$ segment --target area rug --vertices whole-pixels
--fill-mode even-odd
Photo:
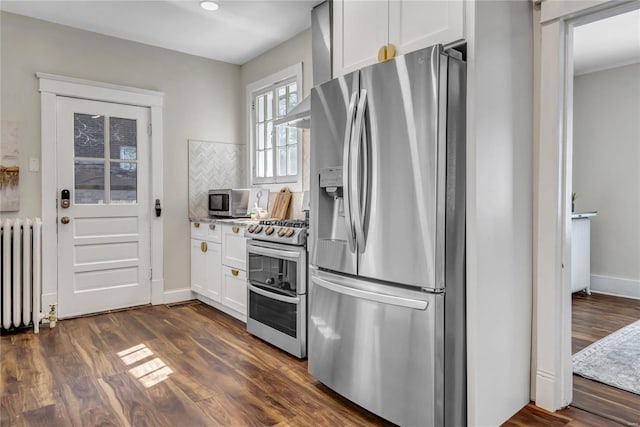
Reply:
[[[640,320],[620,329],[573,355],[573,370],[575,374],[640,395]]]

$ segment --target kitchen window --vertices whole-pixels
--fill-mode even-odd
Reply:
[[[273,121],[288,114],[298,103],[302,97],[302,64],[300,63],[251,84],[247,88],[249,107],[248,115],[249,119],[250,150],[249,167],[252,185],[277,184],[287,183],[295,191],[297,187],[301,187],[302,134],[298,129],[281,126],[274,126]]]

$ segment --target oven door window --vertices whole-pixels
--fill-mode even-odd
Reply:
[[[279,301],[259,294],[250,290],[249,301],[249,314],[250,318],[290,336],[296,338],[297,336],[297,304]]]
[[[280,258],[267,256],[260,254],[256,254],[249,251],[249,280],[254,283],[264,287],[268,287],[277,289],[289,296],[295,296],[298,289],[297,276],[297,261],[285,260]]]
[[[222,211],[227,212],[229,209],[229,198],[228,194],[209,194],[209,210],[214,211]]]

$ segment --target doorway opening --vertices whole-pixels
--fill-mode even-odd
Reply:
[[[640,351],[640,224],[637,214],[640,209],[640,71],[640,8],[589,22],[569,26],[568,67],[573,73],[567,76],[567,172],[570,182],[571,204],[570,220],[571,250],[571,350],[573,370],[573,393],[572,406],[624,424],[636,422],[640,417],[640,372],[635,368]]]

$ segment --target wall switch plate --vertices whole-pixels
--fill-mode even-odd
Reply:
[[[39,159],[37,158],[29,158],[29,171],[32,172],[38,172],[39,170]]]

